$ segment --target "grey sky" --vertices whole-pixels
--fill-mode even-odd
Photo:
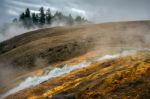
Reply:
[[[1,0],[0,3],[0,11],[2,14],[0,20],[0,24],[2,24],[6,22],[8,22],[19,15],[24,9],[28,7],[33,11],[37,11],[39,7],[43,6],[46,8],[51,8],[51,11],[54,12],[58,10],[59,11],[61,11],[67,15],[70,13],[74,15],[81,15],[85,17],[89,20],[97,23],[102,22],[120,21],[131,20],[149,20],[150,18],[150,0]]]

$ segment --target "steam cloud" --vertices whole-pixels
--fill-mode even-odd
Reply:
[[[37,30],[38,28],[37,27],[29,29],[22,27],[24,26],[20,26],[13,24],[15,25],[11,25],[7,27],[8,26],[4,27],[4,30],[1,29],[0,32],[0,42],[1,42],[5,40],[9,39],[18,35],[31,31]]]
[[[29,28],[25,28],[22,24],[13,24],[8,26],[6,25],[5,27],[5,24],[3,28],[2,26],[2,30],[0,27],[0,42],[7,40],[16,36],[19,35],[32,31],[33,31],[43,28],[47,28],[59,26],[65,26],[67,23],[64,21],[65,22],[61,21],[53,21],[51,25],[45,25],[41,27],[34,26],[34,27],[27,29]]]

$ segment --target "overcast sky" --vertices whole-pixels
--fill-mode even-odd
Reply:
[[[129,20],[149,20],[150,18],[150,0],[0,0],[0,13],[1,11],[0,18],[0,23],[1,25],[6,22],[8,22],[19,15],[22,12],[28,7],[29,8],[34,12],[36,12],[41,6],[45,7],[45,9],[49,7],[50,8],[52,12],[59,11],[61,11],[67,15],[70,13],[74,15],[81,15],[85,17],[89,20],[97,23],[102,22],[120,21]]]

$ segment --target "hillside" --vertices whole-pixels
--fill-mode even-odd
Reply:
[[[41,29],[36,31],[32,31],[15,37],[6,41],[0,43],[0,63],[1,73],[5,72],[2,76],[0,80],[2,81],[0,87],[2,93],[3,93],[13,88],[28,77],[37,76],[42,76],[46,70],[52,70],[56,68],[63,68],[64,65],[67,64],[71,67],[82,62],[86,60],[92,60],[103,55],[110,53],[115,53],[126,50],[138,50],[134,55],[129,55],[122,57],[112,59],[95,61],[89,61],[93,63],[91,63],[87,66],[82,68],[72,69],[66,74],[60,75],[53,78],[53,77],[48,80],[41,82],[35,86],[27,88],[15,94],[11,95],[6,98],[11,99],[24,99],[28,98],[35,99],[44,99],[48,98],[59,99],[59,97],[71,99],[77,98],[86,99],[91,98],[93,99],[98,98],[102,99],[117,98],[126,98],[132,99],[134,98],[141,99],[141,97],[145,97],[145,99],[150,97],[148,94],[150,90],[148,86],[149,82],[150,59],[149,54],[150,40],[149,42],[150,30],[150,21],[133,21],[131,22],[119,22],[88,25],[65,27],[60,27]],[[8,69],[12,70],[8,73],[4,70],[8,70]]]

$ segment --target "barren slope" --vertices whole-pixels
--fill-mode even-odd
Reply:
[[[1,67],[7,70],[8,69],[13,68],[13,72],[5,75],[5,80],[3,81],[4,77],[1,77],[2,81],[0,85],[2,92],[6,87],[6,90],[14,86],[23,79],[29,76],[29,75],[33,75],[39,71],[39,75],[41,75],[44,69],[41,70],[41,68],[50,68],[52,69],[56,67],[60,67],[64,64],[76,64],[82,61],[82,60],[86,60],[97,55],[103,55],[109,52],[112,52],[120,50],[129,49],[148,48],[150,47],[149,43],[150,29],[149,30],[150,25],[150,21],[136,21],[134,22],[127,22],[109,23],[89,25],[68,27],[60,27],[43,29],[35,31],[30,32],[13,38],[4,42],[0,43],[0,61]],[[56,93],[54,90],[53,97],[59,97],[59,95],[62,97],[76,97],[74,98],[85,97],[90,98],[96,95],[104,97],[111,97],[115,94],[111,92],[112,89],[97,87],[96,86],[102,83],[101,81],[106,80],[107,83],[110,78],[114,76],[116,73],[120,75],[122,74],[122,70],[126,72],[133,68],[136,63],[140,62],[138,66],[143,63],[145,67],[138,67],[140,68],[144,68],[144,76],[149,74],[148,70],[150,63],[144,60],[149,60],[149,58],[144,56],[149,55],[149,52],[144,52],[145,55],[141,54],[135,55],[133,59],[129,57],[124,59],[124,58],[119,59],[104,63],[100,63],[96,63],[88,67],[92,69],[80,70],[72,74],[67,74],[67,76],[58,77],[58,79],[51,79],[47,82],[36,87],[30,89],[26,89],[16,94],[7,98],[15,97],[12,99],[18,98],[22,99],[25,98],[40,95],[41,98],[43,98],[43,95],[49,93],[46,97],[53,96],[46,90],[53,90],[56,86]],[[127,82],[123,80],[117,86],[121,86],[127,85],[126,89],[121,92],[129,91]],[[121,70],[117,70],[113,71],[112,70],[117,64],[124,65]],[[109,64],[108,68],[112,68],[103,73],[103,65],[103,64],[105,65]],[[135,75],[138,79],[142,79],[138,76],[142,74],[136,74],[137,71],[134,71]],[[102,76],[103,80],[98,78],[101,78],[101,69],[103,74],[107,74],[104,76]],[[109,83],[108,85],[116,87],[114,83]],[[65,82],[66,82],[67,89],[60,86],[64,86]],[[119,92],[118,94],[125,97],[128,95],[123,94],[123,95]],[[130,65],[131,64],[130,68],[126,68],[126,65]],[[148,75],[144,77],[146,78],[141,78],[147,80]],[[57,90],[57,88],[61,87],[61,90]],[[130,78],[131,82],[135,79]],[[80,86],[73,86],[78,84]],[[143,88],[146,83],[144,82]],[[140,58],[136,57],[140,55]],[[90,78],[93,81],[89,81]],[[99,92],[101,93],[97,93],[97,89]],[[102,94],[101,91],[105,91]],[[79,93],[84,93],[84,95]],[[104,70],[107,69],[107,67]]]

